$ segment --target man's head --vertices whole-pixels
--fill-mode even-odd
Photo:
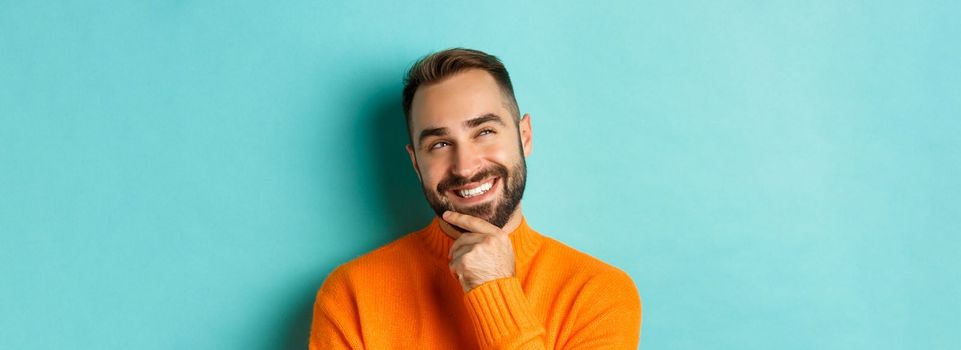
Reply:
[[[521,119],[508,73],[501,62],[495,57],[479,51],[466,49],[450,49],[426,56],[412,66],[405,81],[403,96],[410,140],[407,150],[431,208],[440,216],[446,210],[452,210],[484,219],[503,229],[519,207],[526,183],[526,158],[532,150],[530,116],[525,114]]]

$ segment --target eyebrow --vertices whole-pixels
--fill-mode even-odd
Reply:
[[[483,115],[482,115],[463,122],[464,127],[469,128],[475,128],[483,124],[490,122],[495,122],[505,127],[506,125],[501,117],[492,113],[488,113]],[[418,138],[418,143],[422,144],[425,139],[432,136],[445,136],[449,134],[449,129],[445,127],[438,128],[430,128],[422,130]]]

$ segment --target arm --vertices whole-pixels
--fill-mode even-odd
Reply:
[[[619,271],[617,274],[599,276],[586,285],[572,314],[577,317],[570,324],[572,329],[567,338],[558,340],[557,348],[570,349],[638,349],[641,321],[641,303],[635,285],[626,274]],[[539,322],[524,294],[518,279],[513,277],[491,281],[473,289],[465,295],[465,302],[481,349],[546,349],[545,329]]]
[[[476,338],[481,349],[545,349],[545,331],[525,296],[519,281],[516,277],[492,280],[471,290],[465,294],[465,303],[475,330]]]
[[[443,216],[444,220],[466,230],[452,245],[449,255],[451,272],[457,277],[465,292],[465,305],[471,318],[478,343],[482,349],[545,349],[545,329],[536,316],[521,287],[520,282],[515,276],[514,253],[507,233],[482,219],[454,212],[446,212]],[[604,270],[585,284],[583,289],[578,293],[572,316],[576,317],[568,327],[572,328],[567,339],[559,339],[559,346],[566,348],[590,348],[637,349],[640,324],[640,302],[634,282],[621,270]]]
[[[314,306],[314,311],[309,342],[309,350],[330,349],[354,349],[361,348],[361,335],[358,320],[346,310],[354,310],[354,301],[346,287],[346,282],[336,269],[328,277],[318,292]]]
[[[481,349],[545,349],[545,331],[524,294],[519,281],[515,276],[515,267],[514,252],[508,233],[484,220],[464,214],[449,211],[443,214],[444,220],[467,231],[456,239],[449,252],[449,265],[451,271],[461,284],[465,292],[464,299],[475,333],[478,344]]]
[[[598,276],[588,282],[579,298],[579,305],[575,306],[577,318],[573,323],[571,335],[562,342],[564,349],[638,349],[642,314],[641,301],[635,285],[628,275],[620,270],[616,272]]]

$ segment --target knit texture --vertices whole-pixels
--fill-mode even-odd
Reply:
[[[311,350],[332,349],[637,349],[639,340],[641,321],[641,303],[635,284],[625,272],[532,230],[524,218],[510,236],[515,253],[516,276],[487,282],[465,293],[457,280],[449,271],[447,254],[454,241],[441,230],[438,218],[425,227],[338,267],[330,273],[317,294],[309,346]]]

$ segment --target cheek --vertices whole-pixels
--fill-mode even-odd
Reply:
[[[436,189],[438,183],[443,180],[447,168],[439,161],[436,161],[429,164],[423,164],[421,170],[421,174],[423,181],[425,185],[432,189]]]
[[[485,159],[486,158],[499,164],[506,165],[512,164],[517,156],[518,151],[517,151],[516,147],[512,148],[510,146],[502,144],[493,144],[484,148]]]

